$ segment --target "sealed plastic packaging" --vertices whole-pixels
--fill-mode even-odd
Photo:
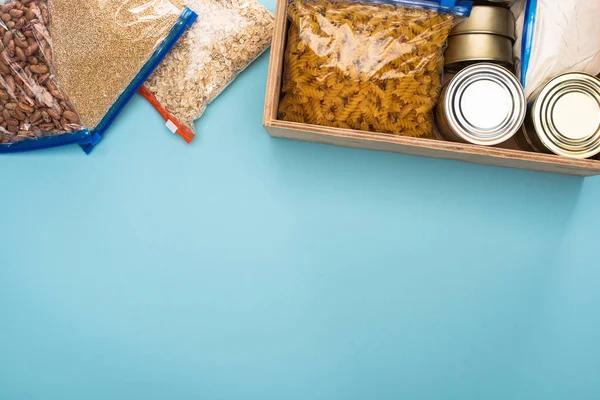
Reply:
[[[89,153],[126,104],[195,19],[197,15],[188,8],[183,8],[178,0],[48,0],[53,23],[52,33],[54,42],[56,73],[59,82],[69,95],[73,104],[92,133],[92,142],[82,146]]]
[[[574,72],[581,72],[593,75],[600,73],[600,25],[597,20],[600,13],[600,2],[596,0],[524,0],[512,8],[518,14],[517,25],[517,39],[515,50],[520,58],[519,71],[521,82],[525,88],[526,96],[530,99],[534,92],[555,77],[565,73]]]
[[[471,2],[402,0],[394,1],[292,0],[288,7],[288,13],[291,20],[288,36],[282,91],[283,95],[279,107],[279,118],[288,121],[434,139],[432,111],[440,93],[443,55],[451,28],[470,13]]]
[[[168,128],[181,136],[189,143],[195,135],[193,121],[200,118],[208,104],[214,99],[253,61],[266,50],[271,41],[274,20],[273,15],[256,0],[187,0],[185,4],[199,15],[198,20],[189,30],[139,91],[159,112],[165,120]]]
[[[79,116],[64,93],[55,81],[52,45],[52,41],[49,29],[50,19],[46,0],[11,0],[0,2],[0,152],[30,150],[78,142],[89,136],[89,132],[82,123]]]

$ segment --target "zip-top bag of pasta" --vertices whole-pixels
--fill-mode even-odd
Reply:
[[[198,21],[194,24],[139,91],[157,110],[164,119],[170,131],[181,136],[189,144],[195,136],[194,121],[202,116],[207,106],[211,102],[252,62],[270,46],[274,21],[273,15],[256,0],[186,0],[186,5],[199,15]]]
[[[52,30],[57,80],[66,91],[85,124],[91,129],[91,141],[81,145],[87,154],[96,146],[128,102],[160,63],[187,29],[193,24],[198,15],[182,5],[183,0],[48,0],[53,23]]]
[[[46,0],[0,0],[0,152],[9,152],[31,150],[67,144],[77,143],[90,136],[66,95],[59,87],[54,76],[54,65],[50,27],[50,17]]]
[[[440,93],[443,56],[448,36],[453,26],[470,15],[472,5],[470,1],[384,0],[292,0],[288,5],[288,15],[291,21],[288,35],[282,91],[283,95],[279,107],[279,118],[287,121],[423,138],[434,138],[433,110]]]

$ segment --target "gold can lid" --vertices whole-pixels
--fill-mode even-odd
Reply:
[[[508,9],[496,6],[473,6],[470,17],[455,26],[451,31],[450,36],[466,34],[488,34],[504,36],[510,39],[514,42],[516,40],[515,19],[513,13]]]
[[[600,79],[584,73],[567,73],[553,79],[540,90],[531,107],[531,117],[536,134],[542,143],[547,149],[556,154],[576,158],[588,158],[600,153]]]
[[[500,35],[482,34],[463,34],[449,37],[448,44],[444,57],[444,64],[447,69],[457,71],[471,64],[482,62],[493,62],[512,69],[514,62],[512,41],[508,38]]]

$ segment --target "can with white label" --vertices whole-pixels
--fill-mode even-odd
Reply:
[[[592,157],[600,153],[600,79],[584,73],[567,73],[555,78],[534,93],[528,103],[528,113],[523,129],[515,138],[521,149],[547,153],[552,153],[563,156],[583,159]]]
[[[491,146],[499,144],[507,140],[517,133],[525,120],[526,104],[523,89],[516,77],[507,69],[495,64],[482,63],[470,66],[457,73],[454,77],[443,89],[436,108],[436,121],[440,135],[445,139],[451,141]]]

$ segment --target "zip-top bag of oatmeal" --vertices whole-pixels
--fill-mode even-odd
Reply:
[[[139,92],[153,105],[165,120],[167,128],[190,143],[195,135],[194,120],[200,118],[209,103],[215,99],[248,65],[267,49],[271,42],[274,20],[273,15],[255,0],[187,0],[185,4],[199,15],[198,21],[194,24],[151,76]]]

